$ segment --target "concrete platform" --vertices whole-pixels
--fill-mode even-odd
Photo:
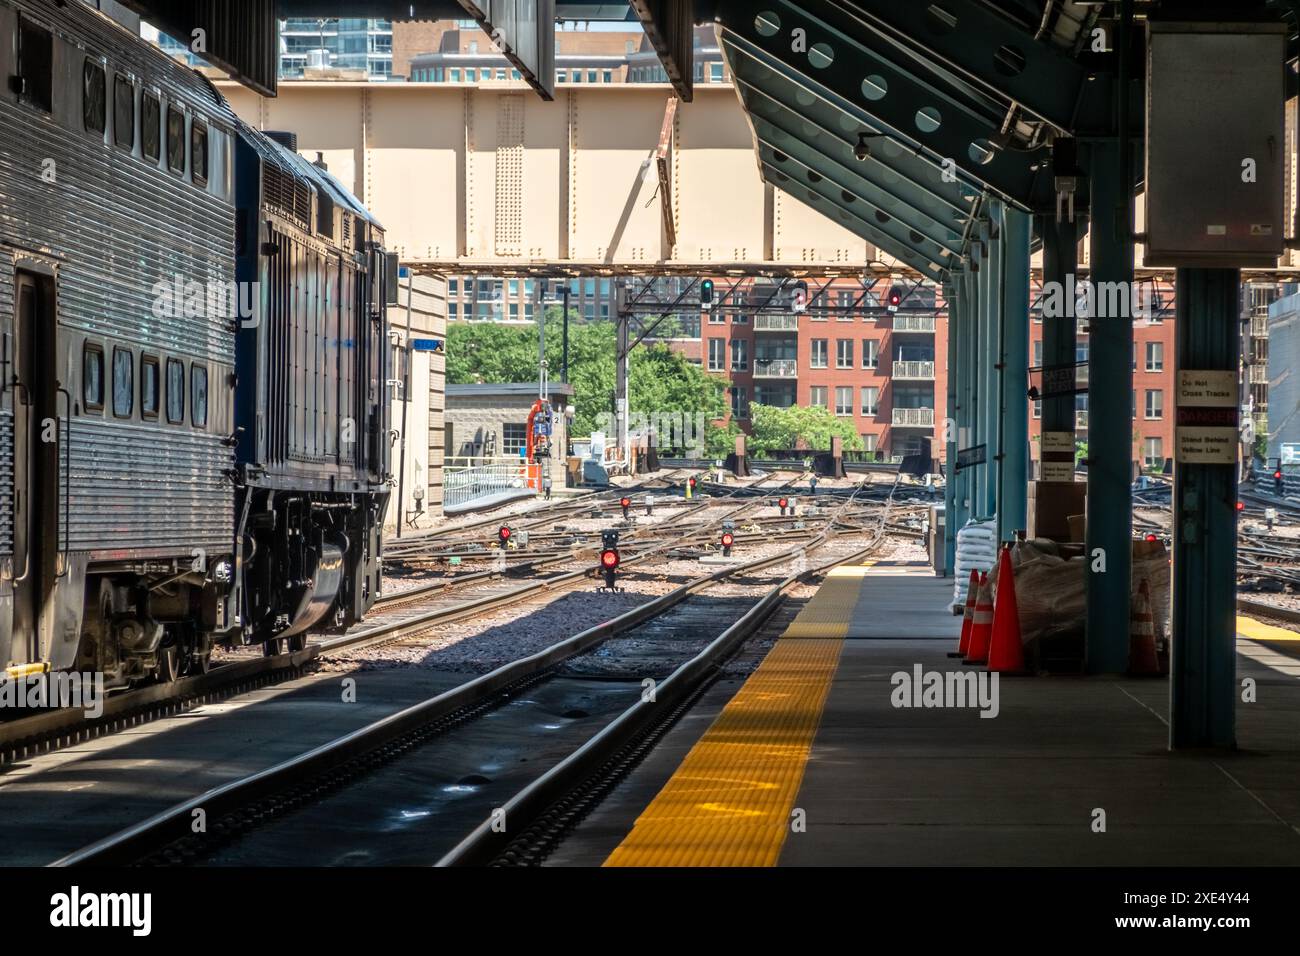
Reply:
[[[1256,640],[1239,639],[1238,675],[1256,681],[1257,702],[1238,704],[1239,751],[1171,754],[1167,749],[1168,680],[1073,677],[987,679],[986,718],[977,700],[930,707],[899,689],[919,673],[982,674],[946,656],[956,645],[961,620],[947,613],[952,579],[937,580],[925,569],[880,566],[838,569],[669,777],[637,803],[641,813],[605,865],[742,865],[1247,866],[1300,864],[1300,663],[1289,654],[1300,649],[1289,631],[1270,636],[1243,624]]]

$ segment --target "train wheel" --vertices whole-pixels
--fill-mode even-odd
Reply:
[[[289,652],[294,653],[304,650],[307,645],[307,635],[303,632],[287,638],[288,648]]]
[[[286,639],[282,638],[276,638],[263,642],[264,656],[269,657],[284,653],[285,647]]]
[[[180,658],[177,645],[173,643],[160,648],[158,652],[158,665],[157,672],[159,682],[168,683],[175,681],[180,675]]]
[[[204,634],[197,639],[195,648],[190,659],[189,673],[205,674],[210,670],[212,645],[210,635]]]

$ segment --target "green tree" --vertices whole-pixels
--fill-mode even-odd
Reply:
[[[823,406],[803,407],[798,405],[785,408],[754,404],[749,407],[753,432],[748,448],[752,456],[761,458],[773,451],[800,448],[818,452],[829,450],[831,436],[842,437],[844,450],[863,450],[864,444],[851,419],[838,418]]]
[[[725,416],[728,379],[708,374],[665,345],[641,345],[633,349],[629,364],[629,399],[632,412],[702,415],[706,418],[705,444],[719,428],[712,422]],[[538,379],[537,326],[484,323],[456,323],[449,327],[447,339],[447,379],[449,384],[532,382]],[[569,380],[574,389],[574,435],[582,435],[602,427],[614,410],[616,331],[614,322],[577,322],[571,309],[569,336]],[[546,353],[551,383],[561,382],[562,354],[561,312],[556,308],[547,312]]]

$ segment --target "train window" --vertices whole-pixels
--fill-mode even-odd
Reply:
[[[206,427],[208,407],[208,373],[206,367],[198,365],[191,365],[191,420],[193,425],[200,428]]]
[[[52,111],[52,77],[53,55],[52,36],[50,31],[32,22],[20,14],[18,36],[18,61],[17,92],[23,101],[48,113]]]
[[[169,104],[167,112],[167,166],[172,172],[183,173],[185,165],[185,124],[184,113]]]
[[[114,416],[126,418],[131,416],[134,400],[134,367],[132,355],[128,349],[114,348],[113,353],[112,407]]]
[[[157,162],[160,156],[160,140],[161,106],[157,96],[147,92],[142,94],[141,109],[141,129],[142,151],[145,158]]]
[[[167,406],[166,413],[168,422],[174,424],[181,424],[184,420],[185,394],[185,380],[184,363],[176,359],[167,359],[167,389],[166,396]]]
[[[191,125],[191,163],[193,180],[196,184],[203,185],[207,183],[208,175],[208,129],[204,123],[194,120]]]
[[[141,384],[140,393],[142,417],[157,418],[159,410],[160,376],[158,359],[154,357],[141,356]]]
[[[86,410],[102,410],[104,395],[103,372],[104,360],[102,348],[98,345],[86,342],[83,346],[83,402]]]
[[[134,86],[128,78],[116,73],[114,87],[114,142],[119,146],[131,151],[134,145],[135,105]]]
[[[103,66],[87,57],[83,63],[83,122],[86,131],[102,134],[105,130],[106,112],[106,78]]]

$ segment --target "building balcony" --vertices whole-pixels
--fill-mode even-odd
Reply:
[[[1268,338],[1268,318],[1266,313],[1264,316],[1256,316],[1251,318],[1251,335],[1256,338]]]
[[[797,359],[760,359],[754,361],[753,378],[770,378],[793,379],[797,377]]]
[[[893,408],[892,413],[892,425],[896,427],[916,427],[933,428],[935,419],[935,410],[931,408]]]
[[[893,362],[892,378],[900,380],[912,380],[933,381],[935,377],[935,363],[931,361],[897,361]]]
[[[1265,385],[1269,384],[1268,371],[1267,366],[1263,365],[1251,365],[1249,368],[1249,382],[1253,385]]]
[[[798,332],[798,316],[793,314],[760,314],[753,317],[753,325],[755,332]]]
[[[936,332],[936,317],[932,315],[907,315],[895,314],[893,320],[893,328],[894,332],[932,333]]]

